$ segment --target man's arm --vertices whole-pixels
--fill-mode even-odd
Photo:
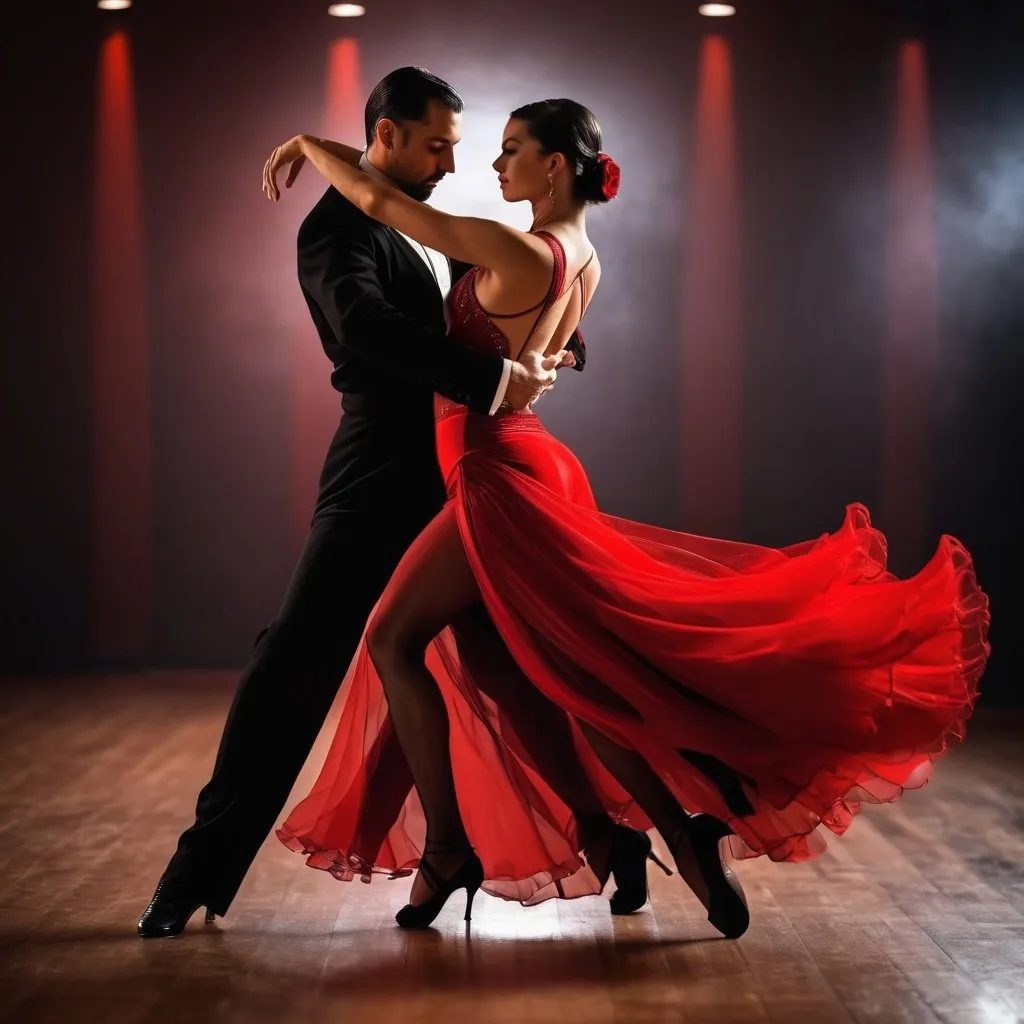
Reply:
[[[304,270],[304,284],[318,304],[340,343],[346,348],[404,378],[422,384],[477,412],[488,414],[505,393],[498,394],[499,384],[509,376],[504,359],[497,353],[477,351],[451,339],[441,331],[426,327],[404,314],[385,299],[379,279],[370,227],[354,218],[345,218],[338,232],[319,234],[314,239],[300,239],[300,253]]]

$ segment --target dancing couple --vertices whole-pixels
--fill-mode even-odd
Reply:
[[[885,570],[886,544],[861,504],[850,504],[837,532],[780,549],[687,534],[618,518],[598,509],[582,464],[543,424],[534,408],[563,368],[584,369],[586,350],[578,329],[601,280],[601,261],[587,234],[587,211],[616,197],[620,176],[592,112],[569,98],[537,101],[511,111],[493,167],[504,201],[531,203],[530,230],[438,211],[425,202],[454,165],[463,103],[451,86],[420,68],[401,68],[380,81],[367,101],[365,150],[302,134],[275,149],[264,168],[263,190],[274,202],[308,162],[331,186],[302,223],[298,239],[299,280],[342,398],[343,415],[325,460],[310,533],[279,612],[258,638],[231,707],[211,778],[137,929],[144,936],[177,935],[198,908],[223,916],[264,838],[273,827],[341,685],[344,701],[336,733],[313,789],[286,816],[276,835],[310,864],[344,880],[416,874],[400,926],[428,927],[454,891],[466,891],[466,919],[478,890],[526,904],[598,894],[613,880],[612,914],[633,913],[646,903],[652,827],[663,836],[680,876],[722,935],[738,938],[749,925],[749,910],[730,858],[810,859],[847,828],[863,801],[891,801],[926,782],[935,759],[962,738],[987,658],[988,604],[963,545],[946,535],[923,570],[903,581]]]

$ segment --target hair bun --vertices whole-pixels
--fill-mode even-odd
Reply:
[[[579,193],[581,198],[593,203],[607,202],[615,197],[619,188],[620,168],[608,154],[600,153],[596,156],[584,160],[579,177]]]

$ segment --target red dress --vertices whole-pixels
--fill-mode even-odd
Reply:
[[[733,854],[799,862],[825,850],[824,829],[844,833],[863,801],[891,801],[926,782],[935,759],[963,737],[988,652],[988,599],[977,585],[970,556],[957,540],[944,535],[927,566],[904,581],[885,571],[886,543],[863,505],[851,504],[838,531],[780,549],[686,534],[614,517],[598,510],[580,461],[529,412],[481,416],[438,396],[435,401],[437,451],[464,546],[490,616],[525,676],[559,706],[643,754],[689,812],[708,812],[731,823]],[[450,709],[452,761],[463,820],[484,867],[486,892],[525,902],[597,892],[602,884],[579,855],[573,816],[536,772],[501,714],[476,683],[487,670],[487,656],[449,627],[432,643],[426,658]],[[423,814],[389,722],[384,694],[363,642],[343,683],[344,705],[334,741],[313,790],[289,814],[277,834],[284,843],[339,878],[408,874],[418,865],[425,834]],[[450,294],[451,333],[469,345],[509,350],[506,338],[478,305],[470,271]],[[604,770],[577,729],[577,753],[611,813],[634,828],[649,828],[649,820]],[[753,813],[735,814],[705,768],[712,758],[736,773]],[[544,233],[556,260],[549,303],[563,293],[566,257],[558,240]]]

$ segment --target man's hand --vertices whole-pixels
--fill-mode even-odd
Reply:
[[[513,409],[521,410],[533,404],[542,393],[554,386],[557,376],[557,368],[563,364],[563,353],[545,357],[541,352],[532,351],[521,354],[519,362],[513,362],[504,402]]]
[[[277,183],[277,174],[282,167],[290,164],[285,184],[285,188],[291,188],[307,158],[301,153],[300,142],[301,136],[296,136],[274,150],[265,164],[263,175],[263,190],[271,201],[277,201],[280,197],[280,193]]]

